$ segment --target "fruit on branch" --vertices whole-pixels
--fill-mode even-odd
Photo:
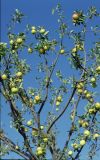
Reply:
[[[73,152],[72,150],[69,150],[68,153],[69,156],[72,156]]]
[[[47,45],[46,45],[43,47],[45,51],[49,50],[49,46]]]
[[[85,140],[81,140],[80,142],[80,146],[84,146],[86,143],[86,141]]]
[[[39,103],[41,99],[40,95],[36,95],[34,98],[34,102],[37,103]]]
[[[56,101],[56,106],[59,106],[60,104],[60,102],[58,101]]]
[[[32,130],[32,136],[38,136],[38,131],[34,130]]]
[[[93,139],[98,139],[96,138],[100,137],[100,134],[96,133],[93,135]]]
[[[36,151],[36,153],[39,157],[40,156],[44,154],[43,149],[42,147],[38,147]]]
[[[16,42],[17,44],[21,44],[23,41],[23,39],[21,38],[17,38]]]
[[[27,120],[27,125],[30,126],[33,124],[32,119],[28,121]]]
[[[28,132],[28,128],[24,128],[24,131],[27,132]]]
[[[64,54],[65,52],[64,48],[63,50],[62,48],[59,52],[60,54]]]
[[[71,52],[73,53],[77,53],[77,49],[78,48],[74,47]]]
[[[45,29],[43,28],[41,28],[39,32],[42,34],[46,33],[45,32]]]
[[[95,114],[96,111],[95,108],[91,108],[88,110],[89,114]]]
[[[4,74],[1,76],[2,80],[6,80],[7,79],[7,75],[5,74]]]
[[[90,131],[89,130],[85,130],[84,133],[85,136],[88,137],[90,136]]]
[[[39,51],[40,54],[45,54],[45,49],[44,48],[40,48]]]
[[[76,151],[79,147],[79,145],[77,143],[73,143],[72,146]]]
[[[28,49],[28,53],[32,53],[33,52],[33,48],[29,47]]]
[[[98,102],[96,103],[95,104],[95,108],[98,110],[100,110],[100,103]]]
[[[83,121],[82,126],[83,128],[87,128],[89,125],[90,124],[86,121]]]
[[[19,89],[16,87],[12,87],[11,90],[12,93],[18,93]]]
[[[16,75],[18,77],[22,77],[22,72],[17,72]]]
[[[100,67],[99,65],[96,69],[96,73],[99,74],[100,74]]]
[[[18,151],[19,148],[18,144],[17,146],[16,144],[15,149],[17,149]]]
[[[36,29],[35,26],[32,26],[31,31],[32,34],[35,34],[36,33]]]
[[[94,77],[92,77],[90,81],[92,83],[96,83],[96,78]]]
[[[74,13],[72,16],[72,20],[75,21],[79,19],[80,15],[78,13]]]
[[[46,143],[48,142],[48,138],[46,136],[44,139],[43,137],[43,142]]]
[[[77,92],[80,94],[84,93],[83,92],[83,90],[81,89],[77,89]]]
[[[56,99],[57,101],[62,102],[62,96],[58,96]]]
[[[43,124],[42,126],[41,124],[40,129],[43,130],[44,128]]]
[[[14,44],[14,40],[12,39],[9,41],[10,45],[13,45]]]

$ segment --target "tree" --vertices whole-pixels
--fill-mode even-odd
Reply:
[[[58,14],[58,29],[56,32],[58,36],[54,39],[50,38],[50,33],[42,26],[35,26],[27,25],[24,31],[17,34],[13,31],[17,23],[21,25],[22,19],[24,18],[24,14],[17,9],[13,15],[8,30],[8,34],[9,44],[2,42],[0,43],[1,65],[2,67],[0,79],[1,87],[1,95],[5,100],[10,109],[9,115],[12,121],[12,127],[15,128],[23,140],[21,146],[8,137],[5,130],[1,129],[0,140],[1,138],[1,156],[10,152],[15,152],[23,158],[29,160],[43,160],[48,158],[47,153],[48,151],[53,160],[74,160],[81,159],[81,154],[86,145],[89,144],[88,159],[92,159],[100,149],[99,139],[100,135],[99,119],[100,111],[100,102],[97,100],[99,87],[100,73],[100,43],[98,39],[99,29],[99,25],[90,28],[89,21],[92,21],[100,16],[95,7],[90,7],[86,14],[81,10],[77,10],[72,13],[72,25],[75,29],[71,30],[65,20],[63,11],[61,5],[59,4],[52,10],[52,14]],[[66,140],[63,145],[63,148],[59,147],[57,139],[59,135],[58,133],[64,131],[58,130],[58,126],[65,113],[69,115],[64,122],[68,121],[70,127],[66,128]],[[38,57],[37,69],[31,65],[27,64],[25,59],[23,59],[25,55],[24,52],[27,52],[33,59],[33,64]],[[34,83],[32,87],[26,87],[25,83],[25,79],[29,73],[33,74],[32,81]],[[88,33],[95,37],[93,42],[91,38],[91,49],[86,43],[86,38]],[[69,48],[65,42],[66,41],[70,40],[73,46],[74,47]],[[60,64],[60,60],[62,60],[64,68],[59,69]],[[67,66],[70,66],[70,74],[67,73]],[[30,120],[26,122],[25,115],[29,116]],[[32,35],[32,42],[27,41]],[[47,115],[44,123],[43,116]],[[5,111],[7,106],[2,106]],[[82,104],[82,112],[80,108]],[[34,68],[36,72],[33,72]]]

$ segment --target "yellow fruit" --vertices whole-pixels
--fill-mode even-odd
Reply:
[[[41,124],[40,129],[43,130],[44,128],[43,124],[42,126]]]
[[[80,119],[81,120],[78,120],[79,125],[82,125],[84,121]]]
[[[96,112],[95,108],[91,108],[87,111],[91,114],[94,114]]]
[[[62,48],[60,51],[60,54],[64,54],[65,52],[64,48],[63,50]]]
[[[60,104],[60,102],[58,101],[56,101],[56,106],[59,106]]]
[[[74,149],[78,149],[79,145],[77,143],[73,143],[75,144],[72,144],[72,146]]]
[[[28,53],[32,53],[33,51],[33,49],[32,48],[28,48]]]
[[[84,133],[85,136],[90,136],[90,131],[89,130],[85,130]]]
[[[33,130],[32,132],[32,136],[38,136],[38,131]]]
[[[5,74],[4,74],[1,76],[2,80],[6,80],[7,79],[7,75]]]
[[[83,146],[87,143],[86,142],[85,140],[81,140],[80,143],[81,146]]]
[[[60,102],[62,101],[62,97],[60,96],[59,96],[55,99]]]
[[[76,53],[77,52],[77,48],[76,47],[72,49],[72,53]]]
[[[41,28],[39,32],[42,34],[45,33],[45,29],[43,28]]]
[[[87,94],[89,92],[86,90],[84,90],[84,94]]]
[[[77,92],[81,94],[83,93],[83,90],[81,89],[77,89]]]
[[[29,120],[27,123],[28,126],[31,126],[32,124],[32,120]]]
[[[16,144],[15,149],[17,149],[18,151],[19,148],[18,144],[17,146]]]
[[[22,76],[22,72],[17,72],[16,75],[17,77],[21,77]]]
[[[96,138],[100,137],[100,135],[97,133],[96,132],[93,136],[93,139],[98,139]]]
[[[17,38],[16,42],[19,44],[21,44],[23,41],[23,39],[21,38]]]
[[[49,49],[50,48],[46,45],[43,47],[45,51]]]
[[[9,42],[11,45],[14,44],[14,40],[10,40],[10,42]]]
[[[100,67],[99,65],[96,69],[96,71],[99,75],[100,73]]]
[[[35,28],[34,30],[33,28],[31,31],[32,34],[35,34],[36,32]]]
[[[90,81],[92,82],[90,83],[95,83],[96,82],[96,78],[94,77],[93,78],[92,77]]]
[[[79,18],[79,14],[78,13],[74,13],[72,16],[73,21],[74,20],[78,20]]]
[[[42,55],[43,54],[45,53],[45,49],[44,48],[40,48],[39,51]]]
[[[18,88],[16,87],[12,87],[11,90],[12,93],[18,93]]]
[[[100,109],[100,103],[98,101],[96,104],[95,102],[95,107],[96,109]]]
[[[48,142],[48,138],[43,138],[43,140],[46,144]]]
[[[89,126],[89,123],[87,122],[83,122],[82,125],[83,128],[85,128]]]
[[[34,100],[37,102],[41,101],[40,100],[40,96],[38,95],[34,97]]]
[[[68,155],[71,156],[72,156],[73,152],[70,150],[69,152],[68,150]]]
[[[38,150],[40,151],[37,151],[37,154],[38,156],[43,155],[43,151],[42,150]]]
[[[28,128],[24,128],[24,131],[27,132],[28,132]]]
[[[91,94],[89,93],[88,92],[85,96],[87,97],[85,98],[91,98]]]

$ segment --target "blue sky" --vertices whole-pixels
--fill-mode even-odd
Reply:
[[[11,15],[16,8],[20,10],[24,13],[26,17],[25,16],[24,20],[20,26],[18,24],[16,31],[17,32],[23,31],[23,29],[27,23],[38,26],[45,26],[46,29],[50,31],[51,37],[56,38],[56,33],[53,31],[57,29],[57,17],[56,15],[52,16],[51,11],[57,4],[59,2],[60,2],[64,10],[64,14],[65,16],[66,22],[68,22],[70,27],[74,28],[72,25],[72,23],[71,19],[73,11],[77,9],[81,9],[85,11],[85,13],[89,6],[96,6],[97,9],[99,9],[99,5],[97,4],[100,4],[99,0],[69,0],[71,1],[63,0],[16,0],[1,0],[1,41],[5,42],[8,41],[6,33],[7,33],[7,26],[9,23],[9,22]],[[20,144],[21,142],[21,141],[20,137],[18,133],[17,134],[13,128],[12,131],[9,127],[10,122],[9,124],[10,119],[8,117],[7,119],[7,114],[9,111],[9,109],[7,107],[7,104],[5,104],[3,98],[2,101],[2,106],[8,109],[2,111],[2,114],[1,119],[4,120],[3,127],[7,129],[8,129],[8,135],[9,137],[14,139],[15,140],[20,139]],[[36,64],[41,60],[35,55],[30,55],[30,58],[25,52],[25,57],[24,56],[24,54],[21,54],[21,58],[24,58],[25,58],[26,57],[27,61],[30,65],[31,62],[32,66],[34,75],[35,73],[35,68]],[[65,59],[61,58],[59,62],[60,66],[56,66],[60,69],[60,68],[65,70],[62,71],[68,75],[70,75],[70,67],[68,64],[66,67],[63,65],[65,61]],[[68,125],[69,127],[69,121],[66,121],[66,125],[63,125],[63,123],[64,119],[68,116],[69,112],[68,110],[68,113],[64,115],[64,116],[58,125],[59,128],[61,128],[61,130],[66,130],[66,126]],[[33,76],[32,74],[28,74],[28,78],[25,78],[25,87],[30,86],[32,85],[32,80]],[[59,136],[58,142],[59,146],[63,146],[62,143],[66,138],[65,136],[65,132],[62,132]],[[89,48],[89,46],[91,43],[91,41],[92,35],[89,35],[88,36],[86,40],[88,43],[89,44],[85,47]],[[9,155],[5,156],[5,158],[9,158],[14,157],[18,158],[18,156],[13,153],[12,153]],[[68,41],[65,45],[69,47],[72,47],[73,45],[71,41]],[[85,160],[86,158],[85,151],[87,150],[84,150],[83,155],[81,160]],[[52,58],[53,60],[52,54],[50,58],[52,62]],[[98,160],[98,156],[97,158],[96,156],[94,160]],[[47,111],[45,108],[43,114]],[[94,21],[93,24],[94,26],[96,21]],[[26,117],[28,121],[28,119],[30,117]],[[30,41],[33,39],[31,38],[29,41]],[[33,84],[35,87],[35,83]],[[99,155],[100,157],[100,154],[98,154]]]

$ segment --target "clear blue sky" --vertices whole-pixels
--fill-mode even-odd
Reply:
[[[73,11],[77,9],[81,9],[85,11],[85,13],[89,6],[96,6],[98,10],[100,6],[99,7],[100,1],[98,0],[68,0],[70,1],[64,0],[17,0],[1,0],[1,41],[6,42],[8,41],[6,33],[7,33],[7,26],[9,22],[11,15],[16,8],[22,11],[26,16],[21,26],[18,26],[16,32],[24,31],[23,30],[23,29],[27,23],[38,26],[45,26],[47,30],[49,30],[52,37],[55,38],[56,34],[55,34],[54,30],[57,29],[57,16],[52,16],[51,11],[57,4],[59,2],[60,2],[63,8],[65,13],[64,13],[66,21],[68,22],[70,27],[73,29],[71,19]],[[4,120],[3,125],[4,128],[8,129],[8,136],[16,141],[18,139],[20,139],[20,144],[21,142],[21,141],[20,137],[18,133],[17,134],[13,128],[12,131],[9,127],[10,123],[10,118],[7,117],[7,114],[9,111],[7,104],[5,104],[2,98],[2,106],[6,108],[2,113],[1,119]],[[66,126],[68,125],[69,121],[67,120],[65,125],[63,124],[64,120],[64,119],[69,115],[65,114],[58,126],[63,132],[59,135],[59,139],[58,140],[59,146],[63,146],[62,141],[64,141],[66,139],[65,135]],[[35,72],[35,68],[34,68],[39,61],[38,57],[36,56],[30,55],[30,58],[25,52],[25,57],[24,54],[21,54],[21,58],[27,58],[27,62],[32,64],[34,61],[33,68],[33,73],[36,74]],[[63,72],[68,74],[66,75],[70,75],[70,66],[63,66],[63,65],[65,61],[64,59],[61,59],[59,63],[61,64],[62,62],[62,66],[58,66],[58,68],[64,69]],[[32,75],[29,74],[28,76],[29,77],[25,79],[26,87],[28,86],[32,86]],[[20,157],[18,156],[13,153],[12,153],[9,155],[5,156],[5,158],[11,158],[16,157],[16,158]],[[88,48],[90,43],[91,44],[90,40],[90,36],[89,34],[86,40],[88,43],[88,47],[87,45]],[[85,149],[81,160],[86,160]],[[69,47],[73,46],[71,43],[71,42],[64,42],[67,44],[65,45]],[[94,160],[98,160],[98,156],[97,158],[96,156]],[[27,117],[26,116],[27,120],[31,118]],[[95,25],[95,21],[94,20],[93,25]],[[45,110],[46,112],[45,108],[43,114],[45,114]],[[31,81],[29,80],[30,78],[31,80]],[[100,156],[100,154],[97,155]]]

